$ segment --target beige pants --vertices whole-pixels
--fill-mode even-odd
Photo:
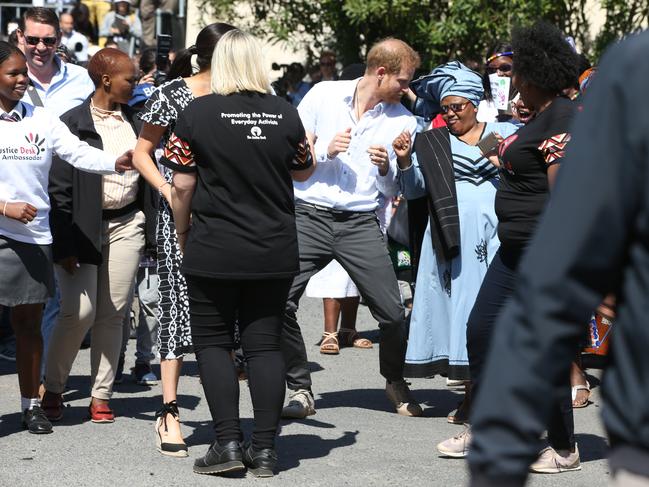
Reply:
[[[87,331],[92,327],[91,354],[91,372],[92,396],[104,400],[110,399],[122,342],[123,321],[144,245],[144,213],[138,212],[124,217],[104,222],[104,228],[101,266],[83,264],[71,275],[58,265],[54,265],[61,296],[61,308],[58,320],[52,332],[46,366],[45,387],[50,392],[63,393],[74,361]]]
[[[625,470],[618,470],[612,474],[611,478],[610,487],[649,487],[649,478],[639,475],[630,472]]]

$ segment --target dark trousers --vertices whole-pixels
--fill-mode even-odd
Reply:
[[[326,266],[332,259],[336,259],[347,272],[363,297],[373,317],[380,323],[380,372],[388,381],[402,380],[407,340],[404,310],[401,301],[397,281],[384,238],[374,212],[339,212],[319,209],[306,205],[296,205],[296,215],[300,262],[300,273],[293,281],[288,298],[282,340],[282,347],[287,369],[286,381],[289,389],[311,389],[311,379],[304,342],[296,316],[300,300],[311,276]]]
[[[501,246],[491,262],[469,317],[467,328],[467,346],[470,372],[474,396],[480,392],[481,381],[490,348],[491,338],[498,331],[495,327],[497,319],[504,305],[513,293],[517,282],[516,276],[519,262],[523,253],[523,249],[512,249]],[[557,449],[571,449],[574,445],[574,427],[570,381],[570,376],[566,375],[565,385],[561,385],[556,403],[553,407],[551,416],[548,426],[548,438],[550,445]],[[489,394],[488,389],[481,393]]]
[[[212,417],[217,440],[220,444],[233,440],[242,440],[239,417],[239,385],[238,376],[231,353],[234,347],[234,324],[238,320],[241,337],[241,345],[248,364],[248,383],[253,404],[255,424],[252,437],[252,444],[256,449],[273,448],[285,392],[285,370],[280,345],[284,309],[291,280],[222,280],[187,275],[192,338],[202,384]]]

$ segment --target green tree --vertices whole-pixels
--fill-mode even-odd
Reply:
[[[606,27],[593,43],[586,0],[319,0],[202,0],[204,6],[212,8],[218,17],[264,36],[272,41],[306,49],[311,60],[324,48],[334,49],[343,64],[358,62],[363,59],[368,48],[377,40],[387,36],[396,36],[406,41],[420,53],[424,70],[453,58],[481,61],[489,49],[499,41],[508,41],[513,25],[525,25],[540,19],[551,21],[567,34],[574,37],[587,55],[597,54],[609,43],[638,28],[647,21],[649,6],[647,0],[601,0],[607,16]],[[246,26],[244,18],[251,19]]]

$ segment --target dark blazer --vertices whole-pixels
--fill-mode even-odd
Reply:
[[[50,218],[50,225],[53,238],[53,255],[55,263],[69,256],[76,256],[80,263],[99,265],[102,261],[101,249],[102,245],[102,176],[78,170],[55,155],[52,163],[49,182],[49,193],[51,205]],[[95,148],[103,149],[103,144],[100,136],[95,129],[91,114],[89,97],[80,105],[63,114],[61,119],[72,133]],[[150,252],[155,250],[155,235],[157,194],[140,178],[137,204],[144,212],[146,217],[146,251]],[[135,135],[139,133],[141,123],[136,116],[137,112],[122,104],[121,109],[124,116],[133,128]]]

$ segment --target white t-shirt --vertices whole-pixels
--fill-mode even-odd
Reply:
[[[64,123],[47,110],[19,102],[11,113],[21,118],[18,122],[0,120],[0,201],[19,202],[26,202],[37,208],[37,214],[33,221],[27,224],[2,216],[0,209],[0,235],[22,242],[38,244],[50,244],[52,240],[49,224],[50,203],[48,193],[49,173],[54,153],[78,169],[101,174],[111,174],[115,172],[115,156],[90,146],[73,135]]]

